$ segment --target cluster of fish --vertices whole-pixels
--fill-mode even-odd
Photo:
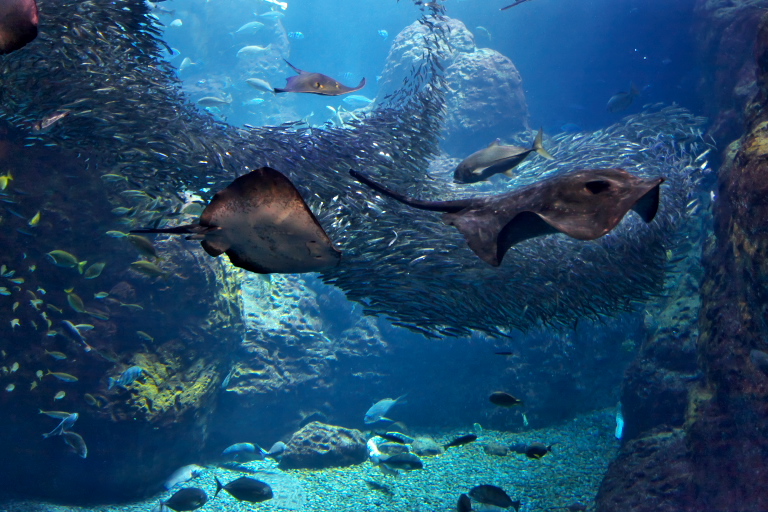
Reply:
[[[215,476],[216,490],[213,498],[214,500],[222,489],[239,501],[254,503],[264,502],[273,498],[272,488],[265,482],[249,477],[241,477],[224,484]],[[175,492],[169,499],[163,501],[155,508],[155,512],[163,512],[169,509],[179,512],[197,510],[208,502],[208,495],[202,488],[187,487]]]
[[[72,413],[61,411],[42,411],[41,409],[40,413],[53,418],[60,419],[59,425],[50,432],[42,435],[45,439],[56,436],[60,436],[64,441],[76,455],[82,458],[86,458],[88,452],[86,444],[82,437],[78,434],[70,430],[72,428],[79,417],[79,413]]]
[[[218,225],[187,225],[183,233],[203,241],[215,253],[227,252],[233,261],[266,271],[322,270],[322,279],[343,289],[350,299],[363,303],[366,313],[389,316],[398,324],[428,335],[464,335],[475,329],[497,334],[541,324],[570,325],[577,319],[622,311],[657,292],[664,275],[665,256],[690,200],[699,121],[680,108],[648,110],[606,130],[589,134],[568,134],[551,140],[548,150],[558,158],[536,166],[520,164],[510,195],[493,199],[511,210],[522,205],[521,187],[532,186],[544,198],[569,191],[566,175],[574,169],[625,169],[643,183],[666,177],[665,193],[654,221],[646,226],[631,216],[596,242],[585,243],[558,236],[539,237],[553,227],[545,221],[516,222],[511,245],[504,230],[489,229],[492,223],[507,225],[506,220],[488,216],[482,200],[448,182],[426,179],[425,170],[437,151],[445,105],[443,68],[437,56],[445,38],[439,2],[420,3],[431,15],[419,20],[432,34],[424,40],[424,57],[398,91],[380,103],[370,114],[347,127],[318,130],[295,124],[273,127],[236,129],[216,122],[183,100],[171,68],[159,61],[163,50],[144,4],[126,10],[104,2],[81,3],[65,0],[49,8],[51,35],[0,62],[5,83],[2,115],[16,125],[32,126],[54,113],[70,112],[43,133],[30,136],[31,143],[55,144],[92,155],[93,166],[120,169],[121,174],[171,198],[180,188],[195,191],[216,190],[232,182],[233,170],[252,169],[253,162],[271,162],[301,196],[290,203],[293,211],[304,212],[293,219],[313,235],[292,240],[306,250],[300,262],[283,270],[253,264],[253,256],[264,250],[252,240],[277,227],[274,215],[253,232],[234,235]],[[598,181],[586,193],[611,196],[614,183],[632,199],[639,188],[614,176],[594,180],[584,174],[582,184]],[[250,226],[253,218],[237,217],[223,204],[200,217],[225,219],[229,226]],[[647,136],[691,132],[692,140],[681,143],[673,138],[646,144]],[[360,192],[359,180],[347,174],[349,169],[365,170],[356,175],[387,198]],[[412,204],[438,210],[453,201],[458,201],[442,217],[412,209]],[[515,254],[495,270],[472,254],[473,250],[488,263],[499,262],[506,251]],[[612,223],[594,223],[583,237],[589,239]],[[477,245],[472,229],[495,240]],[[33,69],[23,64],[38,54],[44,56]],[[66,62],[94,62],[69,71]],[[278,259],[296,249],[279,247]],[[152,111],[154,116],[138,118],[138,111]],[[397,192],[379,184],[383,181],[396,186]],[[292,78],[303,84],[305,72]]]

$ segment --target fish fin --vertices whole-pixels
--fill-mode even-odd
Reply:
[[[498,138],[496,139],[488,145],[489,148],[501,145],[501,140]]]
[[[545,158],[550,160],[554,160],[554,158],[543,146],[543,128],[540,129],[536,137],[533,145],[533,149],[538,153]]]
[[[297,74],[301,74],[305,72],[304,71],[296,67],[289,62],[285,59],[283,59],[287,65],[293,69]],[[271,47],[271,42],[270,45]]]
[[[664,181],[663,177],[660,182],[650,190],[643,195],[635,204],[631,209],[637,212],[646,223],[650,223],[654,218],[658,210],[660,194],[660,184]]]
[[[215,499],[218,494],[223,488],[223,486],[217,476],[214,476],[216,485],[216,489],[213,500],[214,499]]]
[[[281,93],[290,92],[287,89],[275,88],[273,88],[273,92],[276,93]]]
[[[359,90],[363,88],[366,84],[366,80],[367,79],[363,78],[362,79],[358,85],[359,86],[355,87],[353,91],[349,91],[351,92]]]

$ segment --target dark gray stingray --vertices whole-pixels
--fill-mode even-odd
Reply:
[[[0,54],[6,54],[18,50],[35,39],[38,32],[38,24],[39,18],[37,5],[35,0],[0,0]]]
[[[334,248],[329,238],[293,184],[281,173],[268,167],[262,167],[238,178],[228,186],[216,194],[201,215],[198,223],[168,228],[132,230],[138,233],[192,234],[188,239],[202,240],[201,244],[209,255],[216,257],[226,252],[233,265],[257,273],[290,273],[313,272],[335,267],[340,261],[341,253]]]
[[[346,86],[334,79],[321,73],[310,73],[297,68],[284,59],[285,61],[298,75],[294,76],[288,78],[285,88],[274,88],[275,93],[289,92],[302,93],[310,93],[329,96],[336,96],[346,94],[360,90],[365,86],[366,82],[365,78],[354,88]]]
[[[353,177],[377,191],[418,209],[444,212],[442,219],[446,224],[454,226],[462,233],[472,250],[484,261],[498,267],[508,249],[518,243],[531,238],[559,232],[580,240],[591,240],[599,238],[613,229],[630,209],[636,210],[647,224],[651,222],[658,211],[660,186],[665,178],[641,179],[622,169],[596,169],[577,171],[547,179],[505,194],[448,201],[426,201],[410,198],[388,189],[356,171],[349,171]]]

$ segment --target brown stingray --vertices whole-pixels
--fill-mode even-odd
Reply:
[[[346,94],[360,90],[365,86],[366,82],[364,77],[357,87],[349,87],[326,75],[314,72],[307,72],[295,67],[291,63],[284,59],[286,63],[298,74],[288,78],[285,88],[273,88],[275,93],[291,92],[298,93],[309,93],[330,96],[337,96]]]
[[[216,257],[225,252],[233,265],[261,274],[314,272],[334,267],[339,263],[341,255],[333,246],[331,241],[290,180],[279,172],[268,167],[262,167],[238,178],[228,186],[216,194],[201,215],[198,223],[169,228],[135,230],[131,232],[149,233],[192,234],[188,239],[202,240],[201,244],[209,255]]]
[[[577,171],[544,180],[501,195],[446,201],[424,201],[410,198],[388,189],[356,171],[350,171],[353,177],[377,191],[416,208],[444,212],[442,218],[445,223],[456,227],[466,239],[471,249],[484,261],[497,267],[510,247],[527,239],[560,232],[580,240],[597,239],[612,230],[630,209],[636,210],[647,224],[651,222],[658,211],[660,186],[665,178],[642,179],[622,169],[577,170]]]
[[[39,18],[37,5],[35,0],[0,0],[0,54],[6,54],[20,49],[35,39],[37,35]]]

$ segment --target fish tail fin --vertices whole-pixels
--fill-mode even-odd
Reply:
[[[130,233],[157,233],[180,234],[189,234],[204,233],[211,229],[197,224],[188,224],[167,228],[144,228],[131,230]]]
[[[534,141],[533,148],[535,151],[545,158],[550,160],[554,160],[554,158],[543,146],[543,128],[540,129]]]
[[[214,496],[214,500],[218,494],[223,488],[223,486],[217,476],[214,476],[215,481],[216,485],[216,490]]]

